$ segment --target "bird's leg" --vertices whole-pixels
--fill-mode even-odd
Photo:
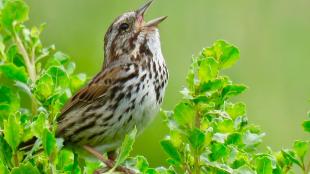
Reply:
[[[101,153],[97,151],[93,148],[87,145],[84,145],[83,148],[87,151],[93,155],[98,159],[104,163],[109,169],[112,169],[113,168],[115,163],[114,160],[108,159],[105,158]],[[135,172],[125,167],[119,166],[114,170],[125,173],[126,174],[135,174]]]
[[[87,151],[93,155],[98,159],[104,163],[107,167],[112,168],[113,168],[113,164],[114,166],[113,162],[108,159],[107,159],[100,153],[93,148],[87,145],[84,145],[83,148]]]

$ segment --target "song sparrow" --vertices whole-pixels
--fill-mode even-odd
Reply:
[[[144,20],[144,14],[152,2],[152,0],[136,11],[125,13],[118,17],[112,24],[107,31],[104,40],[104,63],[102,69],[93,79],[88,85],[75,94],[65,106],[57,120],[58,122],[57,137],[61,137],[65,140],[65,144],[85,146],[87,150],[92,151],[89,147],[94,147],[98,150],[106,152],[113,151],[118,148],[123,140],[125,135],[129,132],[136,126],[140,133],[156,115],[162,102],[168,78],[168,71],[162,54],[159,33],[156,26],[167,17],[162,17],[146,22]]]

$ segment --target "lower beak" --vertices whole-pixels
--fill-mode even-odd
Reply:
[[[157,18],[150,21],[145,24],[144,27],[157,27],[158,25],[159,24],[167,18],[167,16],[164,16]]]

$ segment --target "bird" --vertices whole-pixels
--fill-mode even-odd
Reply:
[[[58,126],[56,132],[56,137],[63,138],[66,145],[83,147],[87,151],[112,167],[114,161],[108,161],[115,159],[117,149],[119,148],[126,134],[136,128],[139,135],[147,127],[157,114],[162,103],[169,76],[167,67],[162,52],[158,25],[168,17],[166,16],[161,17],[145,22],[144,15],[154,0],[151,0],[137,10],[124,13],[115,19],[106,32],[104,39],[104,62],[100,71],[86,86],[73,95],[65,105],[57,119]],[[100,156],[101,152],[107,152],[109,156],[109,160],[105,160]]]

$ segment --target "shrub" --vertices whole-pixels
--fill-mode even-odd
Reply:
[[[212,47],[204,49],[201,54],[193,58],[187,78],[187,87],[181,91],[183,98],[175,107],[173,111],[162,111],[165,121],[170,130],[167,136],[160,143],[163,149],[170,156],[167,160],[168,167],[151,168],[144,156],[129,157],[135,137],[135,130],[127,135],[120,150],[116,165],[124,165],[140,173],[156,174],[191,173],[213,173],[220,174],[224,173],[243,174],[278,174],[292,172],[293,166],[298,166],[303,173],[309,173],[310,163],[306,163],[306,154],[309,149],[309,140],[296,140],[290,149],[286,149],[276,152],[267,147],[265,151],[261,152],[257,148],[262,142],[263,133],[257,125],[249,123],[246,114],[246,105],[241,102],[232,102],[231,98],[244,92],[248,88],[241,84],[235,84],[228,77],[221,74],[222,70],[231,67],[239,58],[239,52],[237,48],[225,41],[216,41]],[[86,74],[74,72],[75,64],[68,55],[55,50],[54,46],[44,47],[40,39],[40,35],[45,25],[28,29],[23,23],[28,19],[28,6],[21,0],[0,0],[0,95],[0,174],[41,173],[93,173],[95,169],[104,165],[99,162],[87,160],[67,149],[62,148],[62,140],[55,138],[54,134],[57,124],[55,120],[65,102],[79,89],[86,83],[87,79]],[[30,150],[25,150],[18,148],[21,142],[28,140],[35,135],[38,139]],[[310,132],[310,116],[303,124],[305,131]]]

